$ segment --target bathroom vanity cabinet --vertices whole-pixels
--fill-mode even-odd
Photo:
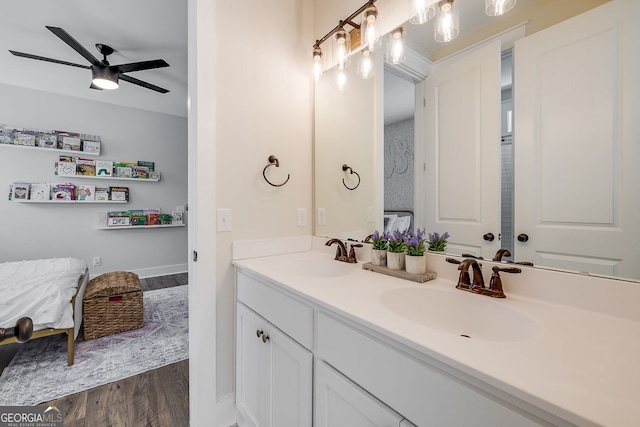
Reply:
[[[236,399],[241,416],[239,426],[302,426],[333,427],[341,425],[357,426],[456,426],[463,425],[486,426],[506,425],[521,426],[553,425],[502,399],[499,393],[488,393],[479,382],[466,382],[465,376],[394,340],[380,331],[368,327],[323,303],[293,292],[280,284],[243,267],[237,267],[236,272],[238,302],[237,309]]]

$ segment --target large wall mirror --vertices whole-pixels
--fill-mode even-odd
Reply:
[[[469,253],[491,259],[500,247],[509,248],[513,256],[507,260],[532,262],[535,266],[640,280],[640,170],[640,125],[634,123],[639,111],[640,31],[632,22],[640,20],[640,6],[633,0],[592,1],[589,10],[563,11],[569,15],[553,25],[540,26],[541,16],[550,16],[543,0],[519,0],[513,11],[519,20],[500,36],[464,19],[484,13],[482,0],[460,1],[460,39],[478,39],[461,50],[434,45],[432,23],[425,24],[419,29],[405,22],[406,46],[414,53],[423,54],[431,65],[427,78],[419,82],[415,74],[385,65],[380,55],[375,79],[357,82],[347,102],[335,102],[346,93],[337,89],[330,71],[316,85],[315,184],[315,235],[363,239],[375,229],[382,230],[385,211],[412,211],[414,227],[452,234],[448,250],[453,254]],[[363,161],[361,179],[368,187],[351,191],[342,189],[341,163]],[[413,117],[403,116],[393,123],[385,119],[384,106],[398,93],[405,93],[405,104],[418,105]],[[327,108],[347,121],[327,120]],[[327,214],[323,225],[318,225],[318,207]],[[338,174],[330,180],[321,173],[329,170]],[[413,175],[413,184],[401,180]]]

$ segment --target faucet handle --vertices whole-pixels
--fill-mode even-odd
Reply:
[[[465,253],[464,253],[460,255],[463,256],[461,257],[468,258],[482,260],[484,260],[485,259],[481,256],[476,256],[471,254]]]
[[[521,273],[522,269],[515,267],[510,267],[502,268],[497,266],[493,266],[492,269],[493,273],[490,280],[490,287],[489,285],[490,296],[498,298],[506,298],[503,290],[501,278],[498,272],[513,273]]]
[[[364,246],[360,243],[356,243],[354,244],[350,244],[350,249],[349,254],[347,260],[348,263],[357,263],[357,260],[354,247],[355,248],[359,248]]]

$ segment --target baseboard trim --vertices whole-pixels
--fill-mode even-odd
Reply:
[[[238,412],[235,406],[235,398],[234,394],[230,394],[223,397],[216,402],[216,427],[228,427],[232,426],[238,422]]]

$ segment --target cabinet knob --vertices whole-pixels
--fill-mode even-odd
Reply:
[[[268,335],[264,335],[263,333],[262,339],[263,343],[265,343],[269,340],[269,336]]]
[[[263,334],[263,331],[261,330],[256,330],[256,334],[259,339]]]

